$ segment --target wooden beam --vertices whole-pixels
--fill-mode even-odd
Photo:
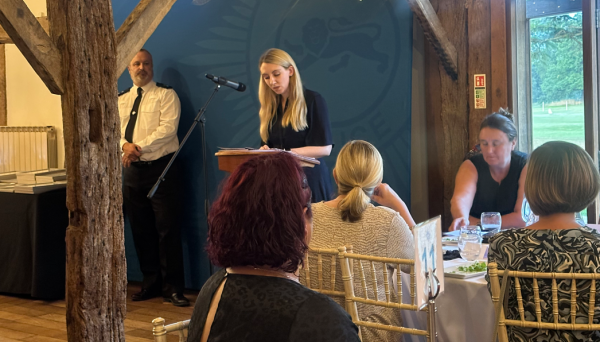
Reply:
[[[0,44],[0,126],[7,126],[7,109],[6,76],[6,67],[5,48],[5,44]]]
[[[1,27],[0,28],[0,43],[5,44],[13,44],[12,40],[6,31]],[[42,16],[44,17],[38,17],[36,18],[46,33],[50,32],[49,31],[49,25],[47,16]]]
[[[468,40],[466,28],[467,14],[464,7],[465,0],[432,0],[430,4],[437,9],[438,16],[456,49],[459,75],[456,79],[452,78],[442,64],[439,55],[434,53],[432,44],[426,44],[425,51],[425,64],[426,104],[428,159],[429,163],[428,177],[429,199],[429,216],[442,215],[443,223],[442,230],[447,230],[452,220],[450,209],[450,200],[453,196],[455,176],[469,148],[468,143],[468,86],[467,82]]]
[[[159,24],[169,11],[176,0],[141,0],[116,33],[117,51],[117,74],[121,74],[135,55],[143,46],[147,40]]]
[[[596,11],[596,0],[582,0],[583,52],[583,84],[585,135],[585,149],[594,161],[594,165],[598,165],[599,160],[598,155],[599,142],[598,113],[598,73]],[[589,223],[597,223],[598,215],[600,212],[600,202],[597,196],[595,201],[588,208],[587,214]]]
[[[507,48],[506,11],[505,1],[492,0],[490,3],[491,42],[491,83],[489,87],[491,104],[491,111],[498,111],[499,107],[508,108],[508,78],[510,73],[510,69],[507,63]],[[510,112],[515,112],[511,107]]]
[[[439,19],[429,0],[407,0],[413,12],[417,18],[423,29],[424,35],[432,45],[447,73],[453,80],[457,79],[458,75],[457,52],[454,46],[448,39],[446,32],[441,24]]]
[[[2,0],[0,3],[0,23],[24,56],[52,93],[61,95],[63,92],[63,86],[61,57],[55,45],[31,12],[23,0]]]
[[[50,35],[61,53],[65,85],[65,90],[61,98],[65,147],[65,161],[67,173],[67,207],[69,211],[69,224],[66,231],[66,307],[68,342],[85,342],[102,341],[110,342],[125,341],[123,320],[126,313],[126,268],[124,244],[120,150],[119,145],[120,136],[117,89],[116,52],[115,31],[110,0],[47,0],[48,15],[50,20]]]
[[[468,59],[467,64],[468,72],[467,76],[468,92],[469,96],[468,101],[468,147],[472,148],[478,143],[480,126],[485,116],[498,109],[493,107],[492,98],[492,88],[493,80],[492,69],[490,65],[492,59],[490,49],[491,51],[490,0],[473,0],[468,2],[467,13],[467,20],[468,48],[467,53]],[[486,75],[486,107],[475,109],[475,102],[474,75],[481,74]]]

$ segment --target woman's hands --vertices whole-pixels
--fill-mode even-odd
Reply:
[[[458,230],[461,228],[459,227],[468,226],[470,222],[468,218],[462,217],[460,217],[453,220],[449,228],[449,231],[453,231]]]
[[[382,183],[375,188],[373,194],[371,198],[373,200],[381,205],[388,207],[398,212],[403,219],[404,219],[410,228],[416,225],[406,205],[393,189],[386,183]]]
[[[267,150],[271,148],[267,145],[264,145],[260,147],[260,150]]]
[[[403,202],[401,198],[397,194],[387,183],[382,183],[375,188],[372,196],[372,200],[373,200],[381,205],[386,206],[392,208],[398,202]]]

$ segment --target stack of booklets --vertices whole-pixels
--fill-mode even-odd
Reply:
[[[6,173],[0,173],[0,184],[3,183],[16,183],[17,181],[17,179],[16,172],[10,172]]]
[[[0,192],[7,192],[11,193],[14,192],[14,188],[16,184],[17,183],[10,183],[0,182]]]
[[[14,193],[35,194],[66,187],[66,169],[47,169],[43,170],[24,172],[18,172],[16,175],[16,185],[14,185]]]
[[[25,184],[16,184],[14,187],[14,193],[31,194],[37,194],[57,189],[66,187],[66,180],[64,181],[59,181],[51,183],[47,183]]]

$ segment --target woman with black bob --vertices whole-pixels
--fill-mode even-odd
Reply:
[[[458,171],[455,182],[455,188],[451,203],[451,210],[453,221],[449,229],[451,231],[459,229],[463,226],[479,224],[482,212],[499,212],[502,217],[502,228],[513,227],[524,227],[525,224],[521,216],[526,170],[527,154],[515,150],[517,139],[517,131],[513,121],[513,115],[501,108],[499,112],[486,116],[480,126],[479,139],[481,153],[476,154],[463,162]]]
[[[190,325],[188,341],[198,342],[215,341],[359,341],[358,330],[342,307],[326,296],[315,292],[299,284],[297,270],[302,263],[312,234],[311,192],[302,169],[292,156],[285,153],[280,153],[255,157],[240,165],[225,182],[222,192],[210,210],[207,250],[210,260],[222,269],[209,278],[203,287],[196,302]]]
[[[489,247],[488,260],[498,263],[498,270],[507,269],[528,272],[587,273],[600,273],[600,235],[595,229],[580,226],[575,219],[575,213],[587,208],[596,198],[600,189],[600,175],[590,156],[580,147],[571,143],[559,141],[552,141],[544,144],[533,151],[529,160],[525,188],[525,195],[534,214],[539,215],[539,221],[525,228],[502,231],[491,238]],[[570,318],[572,279],[558,280],[555,288],[550,280],[539,279],[536,288],[531,279],[524,278],[520,280],[521,292],[517,294],[514,285],[509,284],[508,305],[505,314],[507,319],[519,320],[521,316],[517,302],[518,295],[523,298],[525,317],[536,317],[536,307],[541,309],[541,321],[555,323],[554,315],[558,316],[558,323],[574,323]],[[507,328],[509,341],[557,342],[562,341],[600,341],[600,331],[555,331],[511,326]],[[579,308],[576,319],[577,323],[588,322],[588,312],[594,312],[593,324],[600,323],[600,303],[596,300],[595,308],[588,308],[590,294],[597,294],[590,281],[577,281],[577,304]],[[553,312],[553,296],[557,296],[559,307],[558,313]],[[541,303],[534,303],[534,292],[539,292]]]
[[[320,163],[312,168],[308,167],[303,168],[312,192],[312,203],[329,200],[333,192],[330,176],[326,163],[322,158],[330,155],[333,145],[327,105],[324,98],[317,92],[304,88],[298,69],[292,57],[283,50],[272,48],[263,53],[259,60],[259,68],[261,75],[258,94],[261,105],[259,114],[260,120],[260,134],[262,142],[262,149],[278,148],[288,150],[297,154],[318,159]]]

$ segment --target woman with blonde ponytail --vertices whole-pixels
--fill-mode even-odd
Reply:
[[[310,248],[335,248],[343,245],[352,246],[354,253],[383,257],[414,259],[414,244],[410,228],[415,224],[404,202],[389,185],[382,183],[383,175],[383,163],[381,155],[373,145],[365,141],[355,140],[347,143],[339,153],[333,174],[338,187],[338,197],[331,201],[313,204],[313,232]],[[399,312],[395,309],[358,305],[360,319],[377,323],[398,325],[402,323]],[[362,329],[362,341],[402,341],[401,334],[372,329]],[[378,292],[382,297],[385,293],[383,278],[377,278]],[[336,277],[335,289],[343,291],[343,284],[340,277]],[[323,267],[323,279],[330,279],[329,268]],[[317,279],[316,269],[310,268],[311,279]],[[390,271],[388,282],[392,285],[393,270]],[[300,272],[300,281],[305,283],[304,272]],[[382,205],[377,207],[371,204],[371,199]],[[343,301],[338,298],[332,298],[343,306]],[[335,272],[341,275],[341,268]],[[359,278],[355,276],[354,281],[358,282]],[[373,289],[369,289],[369,293],[373,294]],[[401,270],[409,272],[409,268]],[[363,286],[357,283],[359,289]],[[378,276],[383,277],[381,271]]]
[[[259,60],[259,68],[261,75],[261,79],[259,83],[259,99],[261,106],[259,113],[260,121],[260,134],[262,142],[262,149],[274,148],[288,150],[298,154],[319,159],[320,163],[313,168],[303,168],[312,192],[312,202],[318,202],[324,200],[329,200],[332,193],[329,171],[325,162],[322,158],[330,155],[333,144],[326,102],[320,94],[314,91],[304,88],[299,72],[293,59],[283,50],[272,48],[263,53]]]

